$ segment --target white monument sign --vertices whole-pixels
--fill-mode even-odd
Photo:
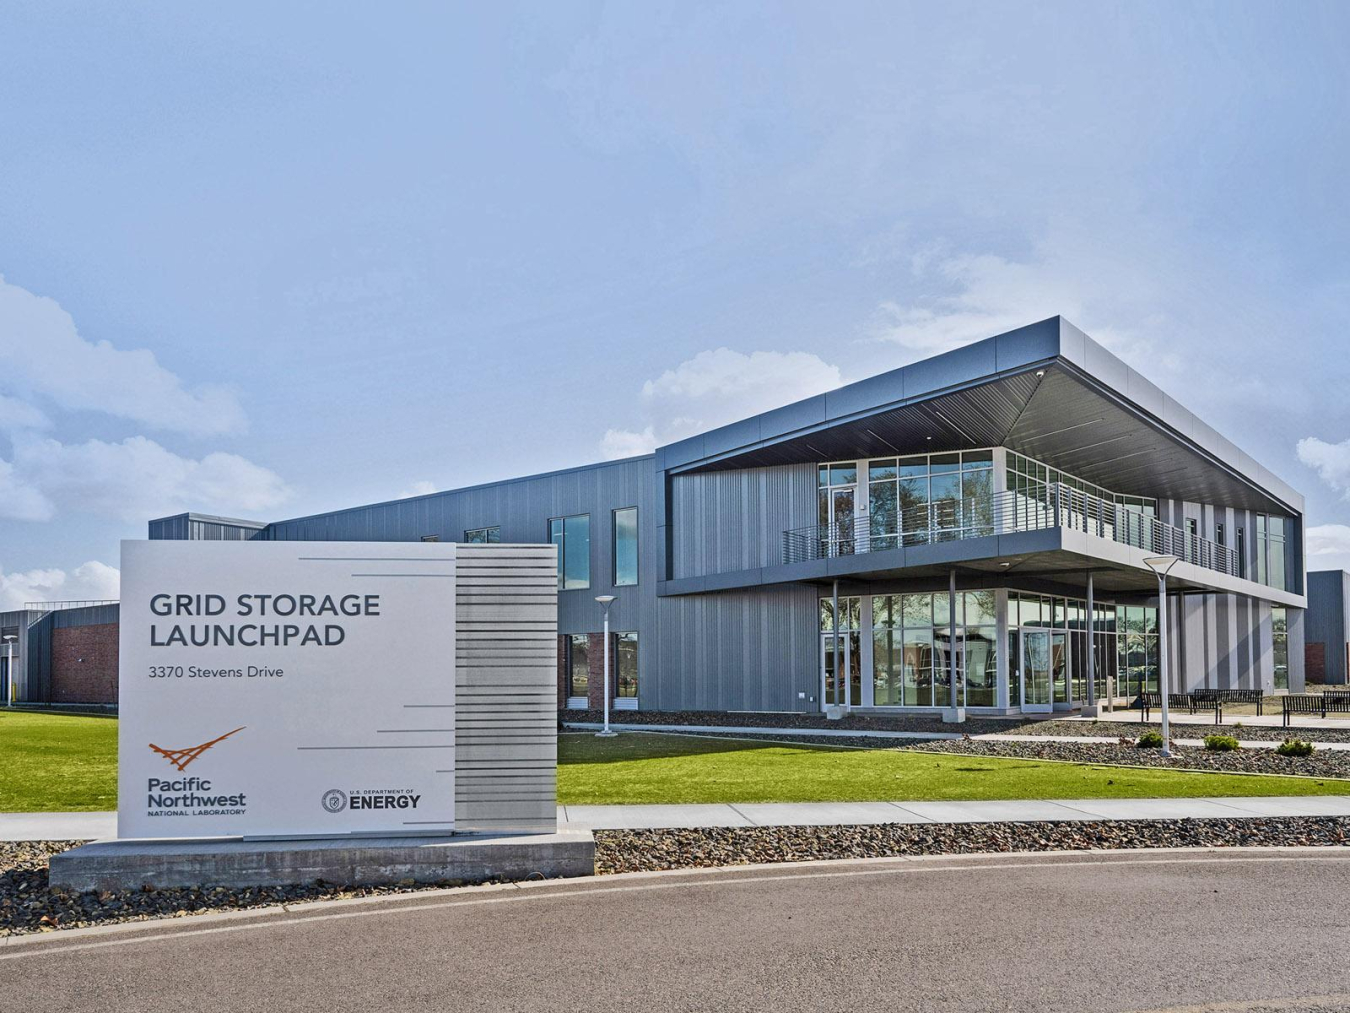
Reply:
[[[119,837],[398,835],[449,832],[454,826],[455,690],[455,545],[448,543],[126,541],[122,543],[122,592],[120,640]]]

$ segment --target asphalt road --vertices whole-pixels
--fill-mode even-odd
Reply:
[[[712,873],[646,874],[555,884],[472,889],[310,905],[264,914],[213,916],[73,932],[0,945],[0,1011],[52,1011],[385,1010],[842,1010],[1041,1011],[1108,1010],[1350,1010],[1350,963],[1342,955],[1350,934],[1350,852],[1252,850],[1243,852],[1012,856],[826,863]]]

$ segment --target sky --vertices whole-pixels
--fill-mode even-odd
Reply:
[[[1344,174],[1350,162],[1350,6],[1343,3],[688,3],[83,5],[0,3],[0,610],[28,601],[117,597],[118,539],[144,537],[146,519],[187,510],[269,520],[646,452],[653,446],[1057,313],[1078,324],[1307,496],[1309,568],[1350,567],[1350,211]]]

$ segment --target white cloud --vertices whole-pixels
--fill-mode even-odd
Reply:
[[[0,356],[5,366],[1,379],[11,391],[17,390],[30,412],[38,411],[30,402],[45,397],[63,409],[96,411],[161,429],[193,434],[214,434],[242,430],[246,419],[234,394],[219,386],[203,385],[188,390],[178,376],[161,366],[150,350],[123,350],[106,341],[89,341],[80,335],[71,316],[53,299],[41,297],[0,278]],[[0,418],[17,410],[0,406]]]
[[[1326,524],[1307,528],[1306,537],[1309,569],[1350,569],[1350,525],[1338,524]]]
[[[144,436],[133,436],[115,444],[94,439],[72,446],[47,438],[15,437],[13,462],[0,461],[0,515],[27,520],[47,520],[66,510],[107,515],[137,524],[153,517],[189,509],[226,514],[257,512],[282,504],[292,493],[278,475],[235,454],[215,452],[196,460],[178,455]]]
[[[654,427],[649,425],[639,432],[619,429],[608,429],[601,442],[601,449],[605,460],[613,460],[652,453],[659,444]]]
[[[26,602],[118,599],[120,592],[120,570],[98,561],[88,561],[70,572],[57,568],[34,569],[22,572],[5,573],[0,569],[0,611],[20,609]]]
[[[1297,454],[1300,461],[1316,470],[1322,481],[1332,488],[1341,492],[1346,499],[1350,499],[1350,439],[1337,443],[1328,443],[1315,437],[1308,437],[1297,442]]]
[[[438,491],[436,485],[430,481],[422,480],[412,482],[412,485],[398,494],[395,498],[398,499],[408,498],[432,494]]]
[[[601,450],[607,460],[650,452],[654,447],[839,387],[843,381],[839,368],[811,353],[762,351],[746,354],[723,347],[702,352],[642,385],[644,410],[651,419],[640,429],[609,428],[601,442]]]
[[[1158,354],[1156,343],[1145,331],[1155,332],[1166,327],[1153,304],[1152,284],[1130,266],[1092,251],[1070,252],[1071,245],[1061,239],[1020,261],[985,253],[951,255],[938,248],[921,249],[909,258],[917,293],[908,301],[886,300],[879,305],[875,336],[906,348],[922,358],[1058,315],[1068,318],[1125,358],[1174,371],[1180,368],[1180,358],[1170,353]],[[1121,325],[1122,319],[1137,323],[1135,331]],[[1123,301],[1138,304],[1123,309]]]
[[[8,432],[16,430],[45,428],[51,424],[43,412],[27,402],[0,394],[0,432]]]

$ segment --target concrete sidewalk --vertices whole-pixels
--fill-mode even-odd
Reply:
[[[559,829],[615,829],[830,825],[843,824],[1065,821],[1206,818],[1247,818],[1285,816],[1350,816],[1350,796],[1280,796],[1220,798],[884,802],[837,803],[833,802],[596,806],[578,805],[558,806]],[[0,841],[92,839],[116,837],[116,813],[55,813],[47,814],[0,814]]]

